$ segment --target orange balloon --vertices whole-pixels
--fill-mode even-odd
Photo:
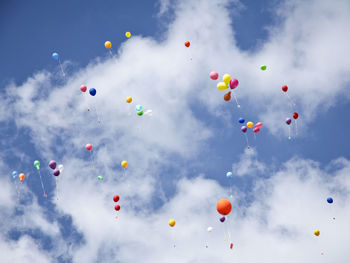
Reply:
[[[231,212],[232,206],[229,200],[225,199],[222,199],[218,201],[217,206],[217,210],[220,214],[226,216],[224,215],[228,215]]]
[[[184,43],[186,47],[189,47],[190,46],[190,42],[188,41],[187,41]]]
[[[23,173],[22,172],[19,176],[20,181],[22,182],[25,178],[25,174]]]

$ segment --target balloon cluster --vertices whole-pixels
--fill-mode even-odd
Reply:
[[[118,202],[120,198],[119,199],[119,195],[116,195],[113,197],[113,201],[116,203]],[[114,209],[117,211],[121,210],[120,209],[120,205],[118,204],[115,205]]]
[[[239,82],[236,78],[231,79],[231,76],[228,74],[224,74],[223,78],[223,82],[219,82],[217,85],[217,89],[218,89],[221,91],[225,90],[229,88],[232,90],[233,90],[238,87]],[[212,80],[217,80],[219,75],[217,72],[213,71],[209,74],[209,75]],[[224,95],[224,100],[226,101],[230,101],[231,99],[231,91],[230,91]],[[240,106],[238,103],[237,99],[233,93],[238,109]]]
[[[244,125],[241,127],[241,131],[244,133],[246,138],[248,150],[250,147],[248,141],[248,139],[245,133],[247,132],[248,128],[253,128],[253,132],[255,133],[259,133],[260,131],[260,129],[263,125],[262,121],[255,124],[253,122],[249,121],[250,122],[247,122],[246,126]],[[241,117],[238,121],[240,124],[244,124],[245,120],[245,119]]]
[[[89,93],[91,96],[95,96],[97,91],[96,90],[95,88],[91,88],[89,91]],[[80,90],[85,93],[87,90],[87,86],[85,85],[81,85]]]
[[[53,171],[53,175],[57,177],[58,176],[59,176],[61,172],[62,172],[64,167],[63,166],[61,163],[57,168],[56,170],[57,163],[55,162],[57,161],[52,160],[49,162],[49,166]]]

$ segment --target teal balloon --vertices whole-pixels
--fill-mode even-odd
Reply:
[[[34,160],[34,165],[39,172],[40,170],[40,163],[37,159],[35,162]]]
[[[136,105],[136,111],[142,111],[142,106],[140,105]]]
[[[12,174],[13,179],[15,179],[18,175],[17,171],[13,171]]]
[[[59,60],[59,54],[55,52],[52,54],[52,58],[56,60]]]
[[[226,173],[227,178],[232,178],[233,176],[232,172],[227,172],[227,175]]]

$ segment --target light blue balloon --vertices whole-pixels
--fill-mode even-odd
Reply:
[[[140,105],[136,105],[136,111],[141,111],[142,110],[142,106]]]
[[[15,179],[16,178],[18,174],[17,171],[13,171],[12,174],[13,178]]]
[[[232,172],[227,172],[227,175],[226,173],[227,178],[232,178],[233,176]]]
[[[55,52],[52,54],[52,58],[56,60],[59,60],[59,54]]]

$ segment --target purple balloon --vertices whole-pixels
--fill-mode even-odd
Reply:
[[[287,125],[290,125],[292,121],[290,118],[286,118],[285,122],[286,122]]]
[[[225,217],[224,216],[220,218],[220,221],[223,222],[225,221]]]
[[[56,163],[54,160],[51,160],[49,163],[49,167],[54,170],[55,169],[57,164]]]
[[[246,126],[242,126],[241,129],[241,130],[244,134],[247,130],[247,127]]]
[[[54,176],[59,176],[60,175],[60,171],[57,169],[55,169],[53,173]]]

